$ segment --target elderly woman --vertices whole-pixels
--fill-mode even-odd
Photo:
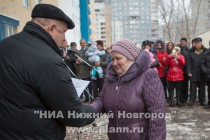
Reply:
[[[165,100],[163,87],[157,73],[153,70],[149,68],[150,66],[150,57],[147,52],[138,49],[131,41],[127,40],[122,40],[111,46],[112,48],[111,52],[112,58],[112,63],[108,66],[107,70],[107,74],[104,86],[99,96],[91,105],[93,107],[97,110],[98,113],[109,113],[111,117],[109,118],[108,133],[109,140],[164,140],[166,136],[166,128],[164,116],[165,110]],[[122,130],[120,132],[117,130]]]

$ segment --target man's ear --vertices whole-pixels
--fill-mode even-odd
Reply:
[[[55,26],[56,25],[52,24],[48,26],[46,30],[47,30],[47,31],[51,36],[54,35],[55,30]]]

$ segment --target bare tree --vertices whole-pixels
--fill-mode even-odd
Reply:
[[[162,17],[166,27],[166,32],[168,36],[168,37],[170,40],[171,42],[171,31],[172,27],[170,26],[172,26],[171,21],[172,23],[172,16],[174,11],[173,4],[173,0],[170,0],[171,4],[172,5],[167,4],[164,0],[157,0],[158,2],[158,4],[160,8],[160,13]],[[169,6],[171,7],[168,7]]]
[[[191,3],[191,1],[187,3],[186,0],[172,0],[168,1],[164,0],[157,0],[158,4],[159,4],[160,12],[161,15],[166,29],[163,31],[166,31],[168,36],[168,41],[178,42],[178,40],[182,37],[186,37],[189,41],[190,39],[190,37],[196,33],[196,31],[198,24],[201,5],[202,0],[195,0],[196,2],[197,3],[192,6]],[[191,17],[192,12],[192,8],[195,8],[196,8],[196,13],[194,13],[196,18],[192,19],[192,15]]]

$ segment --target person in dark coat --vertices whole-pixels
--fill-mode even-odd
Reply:
[[[78,76],[76,68],[75,64],[76,66],[76,62],[77,58],[75,54],[79,55],[79,52],[77,50],[77,44],[75,42],[71,42],[70,44],[70,48],[67,52],[66,58],[65,61],[68,66],[71,70],[73,72],[72,77],[77,77]]]
[[[128,128],[129,132],[125,131],[117,132],[108,131],[108,136],[109,140],[166,140],[166,125],[164,117],[146,118],[144,114],[155,114],[159,116],[161,114],[165,114],[165,100],[163,87],[158,75],[157,72],[150,68],[150,58],[149,54],[145,51],[141,50],[136,47],[134,43],[129,40],[122,40],[112,45],[111,55],[113,60],[111,64],[107,68],[107,75],[105,81],[104,86],[98,98],[91,104],[98,112],[103,113],[107,113],[111,112],[114,114],[109,119],[108,130],[120,128]],[[133,132],[134,128],[140,129],[141,127],[144,131],[134,131]],[[143,114],[142,115],[133,116],[135,114]],[[128,118],[127,114],[131,114]],[[119,115],[124,114],[126,115]]]
[[[32,21],[27,22],[22,32],[4,39],[0,43],[0,111],[0,139],[5,140],[33,140],[64,140],[66,132],[66,126],[79,127],[92,123],[95,119],[84,117],[78,118],[73,114],[82,113],[93,113],[96,111],[91,106],[82,104],[79,99],[75,88],[71,79],[71,74],[61,56],[61,53],[59,48],[64,40],[67,29],[71,29],[75,26],[71,19],[58,8],[49,4],[38,4],[33,8],[32,15]]]
[[[194,38],[192,41],[192,45],[193,45],[191,49],[189,50],[189,54],[187,58],[187,73],[189,77],[190,81],[190,100],[188,104],[190,106],[192,106],[194,103],[196,99],[197,89],[198,86],[199,90],[199,101],[201,105],[205,105],[205,76],[201,71],[200,62],[201,64],[201,56],[204,55],[205,51],[207,51],[207,50],[202,44],[202,39],[200,38]]]
[[[208,91],[207,89],[208,93],[208,103],[206,107],[209,108],[210,108],[210,49],[208,49],[204,54],[201,59],[201,63],[200,65],[202,73],[205,75],[205,80],[207,83]]]
[[[183,68],[184,76],[183,86],[182,87],[181,98],[180,100],[182,104],[183,104],[187,103],[188,97],[189,91],[188,93],[189,85],[189,80],[186,69],[186,64]],[[185,58],[186,61],[187,59],[187,57],[189,53],[189,49],[187,45],[187,38],[181,38],[179,48],[180,46],[181,52],[181,53]]]
[[[86,64],[87,61],[88,63],[88,60],[86,56],[85,55],[85,54],[88,49],[88,47],[86,41],[83,39],[81,39],[80,42],[81,49],[79,51],[79,55],[77,55],[81,58],[77,58],[76,64],[77,70],[78,78],[84,80],[91,81],[90,73],[91,67]],[[81,99],[82,99],[84,103],[90,101],[90,96],[89,94],[93,95],[92,94],[92,82],[90,82],[88,86],[89,93],[86,91],[84,91],[81,97]],[[82,59],[84,60],[81,60]]]

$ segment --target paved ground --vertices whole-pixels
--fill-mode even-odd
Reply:
[[[187,106],[170,108],[167,104],[167,113],[171,113],[171,118],[167,118],[166,120],[167,124],[167,140],[210,140],[210,109],[203,109],[197,102],[194,106],[191,107]],[[99,133],[87,132],[85,133],[80,133],[79,136],[80,140],[108,140],[106,133]],[[67,130],[67,135],[65,139],[66,140],[78,140],[78,135],[75,131],[74,133],[69,131],[69,127]],[[102,128],[107,125],[108,120],[106,119],[97,119],[96,121],[98,125],[103,125]],[[88,127],[84,127],[83,129],[87,128]],[[96,128],[97,130],[100,128]],[[87,126],[90,127],[92,126]]]

